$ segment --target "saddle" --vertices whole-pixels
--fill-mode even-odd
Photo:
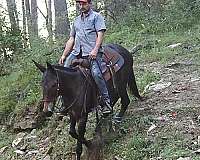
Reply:
[[[112,48],[108,46],[107,46],[103,48],[103,54],[102,59],[103,59],[100,65],[101,65],[101,67],[104,79],[107,81],[111,79],[117,71],[119,71],[122,66],[123,66],[124,62],[124,58],[116,51]],[[85,68],[90,69],[90,62],[88,58],[77,58],[79,59],[75,59],[71,62],[71,66],[74,67],[79,66]]]

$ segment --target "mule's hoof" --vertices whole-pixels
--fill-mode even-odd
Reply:
[[[121,123],[122,121],[122,117],[117,115],[116,114],[113,118],[115,123]]]

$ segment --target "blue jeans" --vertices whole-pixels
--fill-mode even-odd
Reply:
[[[66,58],[66,59],[64,63],[64,67],[66,67],[70,68],[71,63],[72,61],[73,60],[77,58],[75,55],[71,54],[69,54]]]
[[[110,98],[106,84],[106,83],[102,74],[101,64],[102,58],[102,53],[98,53],[97,58],[95,60],[91,60],[91,69],[92,77],[94,78],[95,82],[96,83],[102,97],[104,101],[109,103],[109,104],[111,103]],[[71,54],[66,58],[66,59],[64,63],[64,67],[70,67],[70,65],[72,61],[72,60],[78,58],[75,55]]]

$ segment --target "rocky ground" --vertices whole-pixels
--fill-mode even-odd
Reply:
[[[156,143],[160,140],[162,141],[166,141],[170,139],[176,143],[178,139],[181,140],[181,147],[190,152],[183,154],[183,157],[179,157],[179,155],[172,155],[170,159],[188,160],[193,159],[200,159],[199,153],[200,143],[200,80],[200,72],[199,65],[189,61],[190,60],[185,59],[184,61],[176,61],[163,65],[157,63],[153,63],[149,65],[138,66],[141,68],[145,68],[159,74],[161,76],[161,80],[155,83],[152,83],[145,88],[147,98],[144,102],[140,102],[136,104],[129,111],[129,115],[140,115],[146,117],[151,117],[152,121],[148,128],[144,128],[147,137],[152,143]],[[161,156],[159,156],[151,159],[166,159]],[[173,145],[171,147],[173,150]]]
[[[143,102],[133,101],[130,106],[125,119],[130,126],[123,130],[117,130],[115,131],[125,137],[118,140],[122,143],[128,143],[128,137],[138,130],[140,130],[151,143],[165,144],[169,139],[180,145],[180,147],[189,151],[180,155],[172,155],[170,159],[188,160],[193,159],[200,159],[198,155],[200,152],[200,89],[200,72],[199,65],[194,63],[187,59],[179,61],[174,61],[164,65],[158,63],[154,63],[137,66],[136,69],[148,70],[160,75],[161,80],[157,82],[149,84],[145,89],[144,94],[146,98]],[[61,120],[54,116],[43,123],[42,126],[38,124],[38,119],[35,120],[36,110],[28,109],[19,121],[20,122],[14,124],[15,132],[9,142],[4,146],[0,150],[1,159],[6,160],[19,159],[28,159],[32,160],[41,159],[45,160],[54,159],[68,159],[66,160],[74,159],[75,154],[74,150],[75,142],[68,134],[68,117],[65,117]],[[111,153],[104,152],[104,158],[109,160],[114,159],[119,160],[127,158],[116,151],[115,151]],[[151,155],[149,159],[166,159],[162,154],[159,153]],[[134,116],[148,122],[141,126],[135,123]],[[90,121],[89,130],[94,130],[94,118],[91,117]],[[1,126],[1,132],[5,132],[5,126]],[[164,150],[165,146],[164,145],[159,147]],[[88,137],[92,137],[92,133],[89,133]],[[122,123],[119,128],[124,128]],[[105,147],[108,148],[109,144]],[[125,132],[121,134],[121,131]]]

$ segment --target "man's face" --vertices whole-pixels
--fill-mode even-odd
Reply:
[[[88,12],[90,8],[90,4],[87,2],[78,2],[80,11],[83,13],[87,13]]]

